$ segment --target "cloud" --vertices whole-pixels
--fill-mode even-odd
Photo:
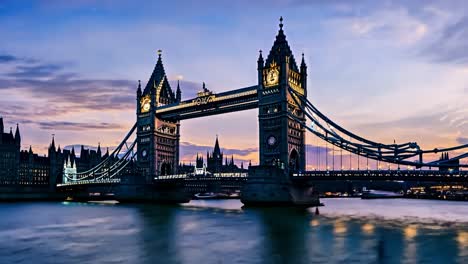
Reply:
[[[111,130],[125,128],[121,126],[123,125],[118,124],[101,122],[102,123],[84,123],[76,122],[56,121],[51,121],[47,122],[38,122],[38,125],[43,129],[48,129],[53,130],[51,129],[62,130],[69,130],[78,131],[90,129],[99,130],[106,130],[110,129]]]
[[[0,64],[2,63],[6,63],[13,62],[18,60],[18,58],[12,55],[4,54],[2,55],[0,55]]]
[[[7,74],[8,76],[22,78],[48,77],[52,76],[58,71],[62,70],[63,66],[62,65],[54,64],[41,64],[37,65],[23,65],[17,66],[14,72]]]
[[[458,137],[457,140],[458,143],[461,144],[468,144],[468,137]]]
[[[449,25],[445,27],[439,37],[434,40],[429,46],[422,50],[422,54],[428,56],[432,61],[440,63],[447,63],[464,64],[468,63],[468,15],[460,19],[455,23]]]

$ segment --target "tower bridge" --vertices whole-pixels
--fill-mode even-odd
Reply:
[[[366,139],[347,130],[331,120],[308,100],[307,67],[303,54],[299,65],[284,34],[282,19],[280,19],[279,29],[272,47],[264,59],[261,50],[257,60],[258,82],[252,86],[219,93],[212,92],[203,84],[202,89],[194,99],[182,100],[182,90],[178,82],[175,93],[166,76],[160,51],[154,69],[146,85],[138,84],[136,100],[136,123],[111,155],[91,170],[64,175],[66,182],[57,186],[58,190],[72,194],[78,189],[82,195],[92,189],[112,188],[117,199],[130,200],[187,202],[189,198],[187,190],[203,190],[215,186],[242,187],[242,202],[246,204],[290,204],[310,206],[319,204],[317,192],[313,187],[314,181],[325,180],[345,181],[350,180],[394,181],[457,182],[467,185],[468,175],[464,170],[468,165],[460,162],[468,153],[458,154],[468,148],[468,144],[446,148],[424,150],[416,142],[385,144]],[[196,177],[178,172],[179,156],[180,127],[183,120],[240,111],[258,108],[259,136],[259,166],[249,166],[248,174],[214,174],[209,177]],[[377,161],[411,167],[407,170],[342,170],[306,171],[306,134],[311,134],[333,146],[358,156]],[[433,153],[443,153],[444,159],[428,161],[424,158]],[[447,152],[458,152],[456,157],[449,159]],[[436,172],[427,168],[440,168]],[[111,158],[119,156],[118,160]]]

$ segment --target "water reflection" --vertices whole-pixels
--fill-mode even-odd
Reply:
[[[317,219],[312,219],[310,222],[310,226],[315,227],[319,226],[320,225],[320,221]]]
[[[178,227],[177,224],[177,213],[180,207],[167,205],[161,205],[157,206],[136,206],[141,217],[141,222],[136,224],[141,226],[142,231],[140,234],[139,240],[142,250],[140,258],[144,263],[180,263],[180,260],[178,252],[178,247],[176,243]]]
[[[263,238],[262,244],[264,249],[262,253],[265,263],[310,263],[309,261],[306,239],[309,228],[309,215],[307,211],[303,210],[283,208],[257,208],[253,209],[246,209],[246,214],[251,214],[258,218],[262,230],[261,235]]]
[[[335,221],[334,226],[333,232],[336,234],[341,234],[346,233],[347,229],[346,224],[343,220],[339,219]]]
[[[375,228],[373,224],[369,223],[364,223],[361,227],[362,231],[367,234],[373,234],[374,230],[374,228]]]
[[[405,227],[403,231],[404,231],[404,235],[407,240],[412,240],[415,236],[416,238],[417,232],[417,226],[415,225],[410,225],[406,227]]]
[[[132,205],[109,205],[82,203],[46,203],[0,204],[0,263],[29,263],[32,258],[39,263],[199,263],[207,264],[232,263],[468,263],[468,213],[459,203],[449,204],[450,209],[444,209],[447,203],[431,203],[427,201],[390,201],[386,204],[379,202],[376,212],[364,214],[374,202],[366,203],[360,200],[340,200],[326,201],[327,206],[321,209],[321,215],[315,215],[313,211],[309,211],[281,208],[269,208],[241,209],[240,201],[196,201],[184,206]],[[454,216],[457,221],[441,221],[440,216],[422,219],[404,216],[405,212],[427,205]],[[394,217],[396,211],[402,211],[401,216],[389,219],[386,212],[391,210]],[[342,213],[342,208],[354,208],[350,214]]]

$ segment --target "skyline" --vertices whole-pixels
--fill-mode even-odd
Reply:
[[[54,133],[57,142],[63,146],[80,144],[114,146],[131,126],[135,119],[135,96],[138,79],[145,85],[156,61],[156,50],[163,49],[163,62],[174,90],[177,79],[181,80],[182,99],[190,99],[201,87],[201,83],[206,82],[209,89],[219,92],[256,84],[256,61],[259,49],[266,51],[270,49],[278,29],[278,16],[284,16],[285,33],[296,58],[304,51],[308,67],[309,99],[336,122],[361,135],[385,143],[417,141],[424,149],[468,143],[468,66],[468,52],[463,43],[468,38],[466,10],[460,2],[432,1],[421,7],[392,0],[380,6],[365,0],[353,7],[340,0],[328,4],[318,1],[310,5],[292,1],[286,6],[274,1],[267,14],[251,14],[261,10],[261,5],[243,11],[242,2],[229,7],[232,11],[221,17],[206,17],[206,14],[217,13],[226,8],[212,3],[208,7],[201,5],[192,10],[186,6],[178,9],[184,19],[178,20],[168,16],[148,18],[150,7],[135,10],[129,2],[123,1],[115,4],[105,1],[93,6],[93,1],[79,1],[70,7],[55,1],[45,1],[26,7],[12,1],[0,3],[0,23],[7,26],[0,29],[0,33],[10,40],[0,44],[0,113],[4,118],[6,128],[20,122],[24,150],[31,145],[36,152],[44,153]],[[213,145],[216,133],[222,138],[222,147],[231,149],[236,158],[255,157],[258,144],[257,109],[239,113],[182,121],[181,140],[195,149]],[[28,28],[38,20],[43,27],[36,31]],[[317,141],[309,133],[307,143],[313,144]],[[46,17],[56,12],[62,12],[58,17]],[[181,36],[190,41],[190,46],[181,40]],[[203,10],[202,15],[194,11]]]

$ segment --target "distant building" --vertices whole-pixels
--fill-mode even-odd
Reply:
[[[449,153],[447,152],[443,152],[439,160],[440,164],[447,165],[444,167],[439,167],[439,171],[445,171],[454,172],[458,172],[459,170],[460,160],[458,159],[450,159],[449,157]]]
[[[37,154],[34,154],[30,146],[29,151],[20,151],[20,164],[18,176],[17,183],[23,185],[42,185],[46,186],[49,185],[50,171],[50,158],[43,156],[42,157]]]
[[[16,183],[18,175],[20,164],[20,153],[21,139],[18,124],[16,128],[15,136],[13,135],[11,127],[9,133],[4,133],[4,126],[3,119],[4,118],[0,117],[0,184],[12,184]]]
[[[204,156],[197,153],[196,159],[195,166],[191,165],[179,164],[178,172],[182,173],[186,173],[205,174],[206,172],[213,173],[238,172],[243,172],[247,171],[243,166],[242,162],[240,169],[236,164],[235,166],[233,154],[229,160],[225,156],[221,150],[219,143],[218,137],[216,137],[214,148],[212,152],[207,151],[206,164],[204,161]],[[224,158],[224,164],[222,163]]]
[[[74,148],[71,150],[61,150],[60,146],[56,148],[54,137],[49,147],[47,156],[40,156],[34,153],[31,146],[28,151],[25,150],[21,151],[21,138],[18,124],[14,136],[11,127],[9,133],[4,133],[4,127],[3,118],[0,117],[0,185],[21,185],[44,186],[48,185],[52,188],[58,183],[64,182],[63,173],[67,172],[72,175],[77,172],[83,172],[92,168],[98,164],[109,156],[108,150],[102,157],[100,144],[96,150],[85,149],[82,145],[79,158],[76,156]],[[132,163],[121,173],[127,173],[133,169],[134,164]],[[111,160],[119,160],[116,157]]]

